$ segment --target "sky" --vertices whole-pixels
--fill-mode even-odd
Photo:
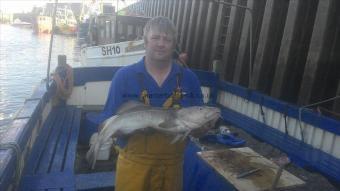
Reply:
[[[54,2],[56,1],[54,0],[0,0],[0,8],[1,12],[10,13],[15,13],[30,12],[34,6],[35,6],[39,7],[44,6],[45,3]],[[136,2],[136,0],[127,0],[123,1],[119,1],[119,9],[124,7],[128,5],[129,4]],[[78,3],[90,1],[91,0],[58,0],[58,2],[78,2]],[[110,2],[114,4],[115,6],[117,0],[101,0],[104,2]]]

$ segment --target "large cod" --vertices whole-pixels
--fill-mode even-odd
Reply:
[[[95,165],[100,147],[111,137],[120,134],[130,134],[138,130],[148,128],[152,128],[165,133],[174,135],[174,139],[172,143],[185,138],[192,130],[204,127],[205,124],[210,123],[215,123],[220,116],[220,109],[215,107],[203,106],[194,106],[183,108],[177,110],[173,109],[166,109],[148,106],[145,105],[139,102],[129,101],[125,103],[118,109],[117,114],[109,118],[102,123],[99,129],[99,132],[92,136],[97,136],[86,155],[87,160],[93,169]]]

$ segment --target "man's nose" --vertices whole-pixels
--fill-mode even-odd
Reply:
[[[158,41],[157,45],[161,47],[165,46],[166,44],[166,39],[162,38],[161,37]]]

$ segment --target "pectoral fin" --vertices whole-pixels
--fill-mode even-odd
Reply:
[[[182,141],[184,141],[186,137],[190,134],[191,130],[189,130],[186,132],[185,133],[182,138]]]
[[[164,121],[158,125],[158,128],[160,128],[160,130],[164,130],[166,131],[174,128],[179,125],[173,120],[167,120],[165,121]]]
[[[182,138],[183,138],[184,135],[179,134],[177,135],[176,135],[174,139],[169,143],[172,144],[173,144],[180,140]]]

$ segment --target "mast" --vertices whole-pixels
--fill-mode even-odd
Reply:
[[[50,42],[49,48],[48,65],[47,70],[46,85],[46,89],[47,91],[49,87],[50,75],[50,67],[51,59],[52,49],[54,34],[56,22],[56,13],[58,4],[58,0],[55,0],[55,4],[53,13],[52,22],[52,28]]]

